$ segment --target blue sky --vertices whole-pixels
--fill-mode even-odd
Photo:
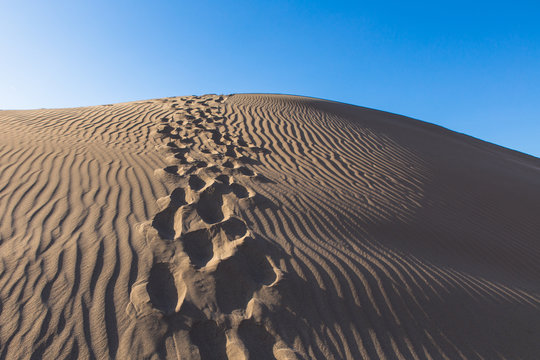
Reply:
[[[296,94],[330,99],[407,115],[540,157],[540,3],[532,1],[474,2],[457,0],[449,2],[415,1],[144,1],[21,1],[0,3],[0,109],[17,109],[93,105],[170,96],[210,93],[260,92]]]

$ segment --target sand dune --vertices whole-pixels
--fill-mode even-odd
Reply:
[[[0,112],[0,358],[251,359],[537,359],[540,351],[540,160],[417,120],[379,111],[317,99],[277,95],[239,94],[227,96],[178,97],[87,108]]]

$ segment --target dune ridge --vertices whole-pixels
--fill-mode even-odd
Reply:
[[[540,160],[412,119],[369,109],[317,99],[281,95],[239,94],[180,97],[75,109],[0,112],[0,207],[3,211],[0,226],[0,358],[45,358],[328,359],[456,359],[535,358],[540,351],[540,268],[539,259]]]

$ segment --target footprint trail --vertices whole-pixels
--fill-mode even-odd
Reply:
[[[283,253],[273,245],[263,241],[252,230],[242,215],[244,209],[266,204],[270,201],[245,185],[253,181],[270,181],[250,168],[257,160],[254,154],[266,154],[267,150],[251,145],[243,139],[228,132],[222,108],[225,96],[209,95],[179,98],[165,103],[172,113],[160,119],[154,136],[163,144],[158,146],[169,166],[155,171],[155,175],[175,188],[170,195],[157,200],[160,210],[153,219],[139,226],[153,257],[153,265],[147,277],[139,279],[133,286],[127,311],[135,319],[132,331],[141,333],[132,338],[150,356],[165,351],[169,354],[167,341],[173,340],[175,352],[188,359],[263,358],[293,359],[296,353],[280,338],[271,318],[262,314],[264,308],[271,308],[280,302],[278,286],[284,277],[284,271],[277,265]],[[153,346],[147,346],[149,339],[153,339]]]

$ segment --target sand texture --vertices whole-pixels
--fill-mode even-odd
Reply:
[[[538,359],[540,355],[540,160],[417,120],[379,111],[317,99],[279,95],[239,94],[178,97],[83,108],[0,112],[0,358],[5,359],[361,359]]]

